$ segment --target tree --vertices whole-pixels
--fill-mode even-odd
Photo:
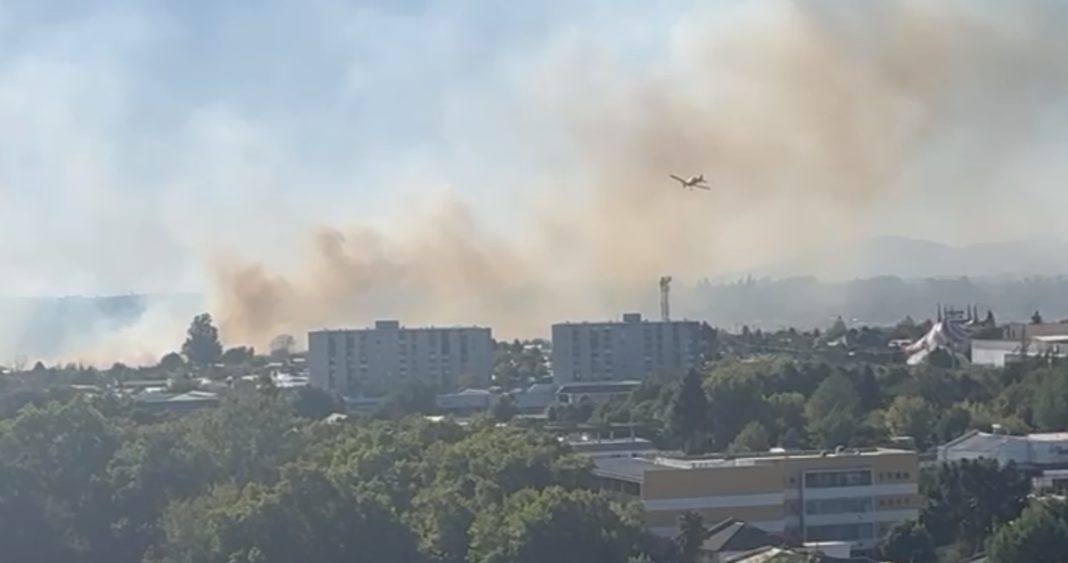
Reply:
[[[885,420],[888,429],[895,435],[912,437],[916,442],[918,447],[923,448],[929,443],[929,437],[934,425],[936,414],[931,406],[922,397],[904,396],[897,396],[886,411]]]
[[[1020,514],[1030,488],[1029,478],[1012,465],[1000,467],[996,461],[983,459],[975,461],[967,460],[940,466],[932,479],[921,481],[921,492],[928,498],[921,514],[921,520],[938,546],[956,543],[962,555],[970,555],[980,548],[996,527],[1014,519]]]
[[[494,419],[498,422],[507,422],[511,420],[517,415],[519,410],[515,399],[512,395],[505,394],[500,397],[494,405],[492,411]]]
[[[191,363],[200,367],[210,366],[218,362],[222,354],[222,346],[219,340],[218,333],[210,314],[205,313],[195,317],[187,332],[187,337],[182,347],[182,352]]]
[[[270,354],[272,358],[282,360],[288,359],[294,353],[297,345],[296,340],[292,335],[286,334],[280,334],[272,339],[269,345]]]
[[[173,371],[181,368],[185,362],[181,355],[175,352],[170,352],[162,357],[159,363],[159,368],[165,371]]]
[[[732,364],[714,371],[704,384],[707,400],[705,424],[710,427],[714,443],[719,447],[724,447],[732,442],[738,434],[749,422],[761,418],[768,409],[763,397],[761,376],[749,369],[749,365],[739,364]]]
[[[825,339],[829,341],[836,340],[847,334],[848,328],[841,316],[838,316],[830,329],[828,329],[825,335]]]
[[[1022,513],[1019,518],[999,528],[990,541],[988,553],[991,563],[1063,563],[1068,553],[1068,523],[1064,518],[1066,511],[1063,501],[1047,500],[1039,500],[1031,503]]]
[[[7,506],[0,511],[13,510],[17,507],[27,509],[26,518],[39,519],[36,524],[59,532],[55,539],[56,545],[40,545],[35,553],[45,553],[55,548],[89,552],[106,549],[110,541],[110,522],[106,516],[109,510],[108,495],[100,480],[120,442],[119,430],[83,397],[78,397],[64,404],[51,403],[42,408],[22,409],[14,419],[0,425],[0,476],[5,473],[22,491],[13,491],[10,495],[0,486],[0,497]],[[32,529],[23,532],[35,536],[40,530]],[[22,521],[19,526],[29,525],[31,521]],[[3,522],[3,528],[14,522]],[[36,556],[24,560],[33,561]]]
[[[857,424],[856,411],[860,402],[857,392],[847,377],[840,373],[836,373],[823,381],[809,399],[805,408],[805,415],[809,431],[813,436],[815,442],[827,449],[847,444]]]
[[[882,391],[873,370],[870,365],[864,364],[855,377],[855,385],[860,401],[859,407],[862,412],[869,412],[880,408],[883,404]]]
[[[385,397],[378,410],[378,416],[385,418],[397,419],[416,414],[430,414],[435,409],[437,391],[435,387],[421,381],[411,381],[397,389]]]
[[[972,414],[963,404],[956,404],[948,411],[940,417],[936,425],[936,435],[939,442],[944,443],[954,439],[962,435],[972,424]]]
[[[229,348],[222,354],[221,359],[222,363],[232,366],[240,365],[251,362],[255,356],[254,348],[245,346],[238,346],[240,347]]]
[[[908,521],[894,527],[879,545],[879,553],[881,558],[894,563],[935,563],[937,557],[934,544],[930,535],[924,527],[915,521]]]
[[[760,422],[754,421],[746,425],[731,444],[727,451],[732,453],[765,452],[769,450],[770,446],[770,438],[768,432]]]
[[[612,563],[625,561],[635,548],[642,527],[640,513],[635,507],[618,505],[611,502],[603,495],[584,490],[567,491],[559,487],[550,487],[543,490],[525,489],[506,498],[504,502],[481,511],[477,516],[471,530],[470,562],[475,563]]]
[[[289,400],[294,413],[300,417],[315,420],[322,420],[332,414],[344,411],[344,405],[340,398],[325,390],[310,386],[305,386],[296,390]]]
[[[288,467],[279,483],[272,486],[250,484],[242,488],[220,486],[207,496],[174,504],[164,517],[166,538],[155,560],[160,563],[203,561],[252,563],[284,561],[334,562],[349,561],[422,562],[414,535],[380,500],[370,495],[359,495],[352,488],[340,486],[321,470],[303,467]]]
[[[1041,372],[1038,383],[1033,385],[1034,392],[1033,405],[1033,415],[1035,424],[1043,429],[1061,429],[1068,426],[1068,373],[1063,370]]]
[[[679,515],[679,532],[675,539],[683,563],[700,563],[700,551],[707,534],[702,515],[697,512],[689,511]]]
[[[684,378],[674,397],[669,410],[668,433],[681,443],[684,451],[688,453],[698,453],[704,451],[706,441],[704,437],[709,405],[708,400],[702,387],[700,377],[695,370],[690,370]]]

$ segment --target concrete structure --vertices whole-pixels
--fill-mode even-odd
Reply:
[[[768,533],[743,521],[732,518],[723,521],[708,528],[707,536],[700,549],[700,563],[726,563],[744,554],[763,548],[780,546],[784,543],[782,538]]]
[[[1022,340],[1029,340],[1036,337],[1061,336],[1068,336],[1068,322],[1059,322],[1055,323],[1008,323],[1004,328],[1004,339],[1019,342]]]
[[[606,457],[630,457],[653,454],[657,451],[652,442],[646,439],[636,438],[598,439],[582,436],[577,438],[562,440],[577,453],[591,458]]]
[[[1054,494],[1063,495],[1068,494],[1068,469],[1052,469],[1043,471],[1041,475],[1032,478],[1032,490],[1036,493],[1041,495]]]
[[[918,491],[918,460],[916,452],[877,448],[860,450],[841,450],[835,453],[819,452],[770,453],[734,458],[727,456],[696,459],[648,456],[627,458],[607,457],[594,458],[596,475],[604,489],[640,498],[645,508],[648,527],[654,532],[666,536],[675,535],[678,517],[686,511],[699,511],[707,522],[717,522],[730,518],[742,519],[765,531],[796,542],[849,541],[855,549],[870,550],[895,524],[918,517],[922,500]]]
[[[1020,436],[971,431],[958,438],[938,447],[938,461],[946,463],[964,460],[993,459],[1003,466],[1011,462],[1023,469],[1030,470],[1059,469],[1068,468],[1068,432],[1046,433],[1039,433]]]
[[[795,548],[765,547],[730,558],[724,563],[881,563],[868,557],[838,557],[823,552],[819,546],[811,547],[807,545],[805,547]]]
[[[311,385],[351,396],[370,396],[383,394],[408,382],[419,381],[433,385],[442,391],[451,391],[466,382],[479,386],[488,386],[494,358],[491,329],[474,327],[452,328],[402,328],[397,321],[378,321],[373,328],[356,330],[326,330],[309,333],[309,364]]]
[[[701,325],[693,321],[642,321],[641,315],[632,313],[624,315],[623,322],[581,323],[560,323],[552,326],[552,365],[554,381],[558,384],[599,381],[641,380],[652,376],[664,374],[681,374],[698,365],[700,354]]]
[[[529,414],[534,413],[544,413],[556,400],[556,394],[557,386],[551,383],[535,383],[515,396],[520,412]]]
[[[556,401],[560,404],[578,404],[589,402],[600,405],[615,399],[626,399],[641,383],[637,381],[623,381],[619,382],[585,383],[573,383],[560,386],[556,393]]]
[[[156,389],[149,389],[134,396],[136,402],[147,409],[159,412],[178,413],[185,413],[217,405],[219,401],[219,397],[216,393],[198,390],[193,390],[182,393],[172,393]]]
[[[436,397],[435,406],[439,412],[458,414],[463,413],[470,414],[490,410],[498,399],[497,395],[488,390],[482,389],[466,389],[456,393],[440,394]]]
[[[1068,357],[1068,336],[1049,335],[1051,336],[1034,336],[1025,341],[1017,340],[971,340],[971,359],[973,364],[999,367],[1003,367],[1008,363],[1021,360],[1025,353],[1027,357],[1045,356],[1050,355],[1060,357]]]

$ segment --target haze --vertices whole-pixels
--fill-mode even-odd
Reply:
[[[1068,128],[1068,10],[1062,2],[945,2],[507,2],[268,2],[252,8],[232,3],[89,1],[76,4],[9,0],[0,9],[0,296],[198,293],[220,322],[226,342],[261,345],[278,333],[397,317],[409,324],[488,324],[505,337],[544,334],[553,320],[612,317],[650,299],[658,276],[669,272],[683,282],[795,264],[794,270],[841,277],[875,235],[898,235],[961,244],[1068,235],[1061,214],[1068,201],[1068,164],[1060,155]],[[151,306],[135,322],[118,331],[106,326],[56,353],[65,358],[157,357],[180,341],[188,309]],[[709,177],[712,192],[684,193],[666,178],[669,173]],[[5,341],[17,341],[31,319],[9,311],[0,331]],[[979,261],[969,271],[1001,273],[1000,264]]]

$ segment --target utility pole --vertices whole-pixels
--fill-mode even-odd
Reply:
[[[659,279],[660,295],[661,299],[660,304],[661,320],[665,322],[670,321],[670,285],[672,281],[672,276],[664,276]]]

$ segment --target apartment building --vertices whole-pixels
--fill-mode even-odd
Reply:
[[[648,526],[656,533],[668,536],[675,534],[679,516],[688,511],[701,512],[705,522],[718,522],[731,518],[746,521],[768,532],[799,542],[849,541],[857,551],[871,550],[895,524],[918,517],[921,500],[918,489],[918,460],[915,452],[880,448],[831,452],[779,452],[732,458],[728,456],[695,459],[663,456],[615,457],[595,457],[595,473],[603,489],[639,498],[645,507]]]
[[[698,365],[700,354],[701,323],[690,321],[644,321],[639,313],[624,314],[622,322],[580,323],[559,323],[552,326],[552,365],[554,381],[559,385],[576,382],[639,380],[662,374],[681,374]]]
[[[478,327],[422,328],[402,328],[398,321],[377,321],[373,328],[350,330],[324,330],[309,333],[308,361],[311,385],[353,397],[382,395],[410,381],[420,381],[435,385],[442,393],[453,390],[466,381],[479,386],[488,386],[493,366],[493,350],[491,329]]]

